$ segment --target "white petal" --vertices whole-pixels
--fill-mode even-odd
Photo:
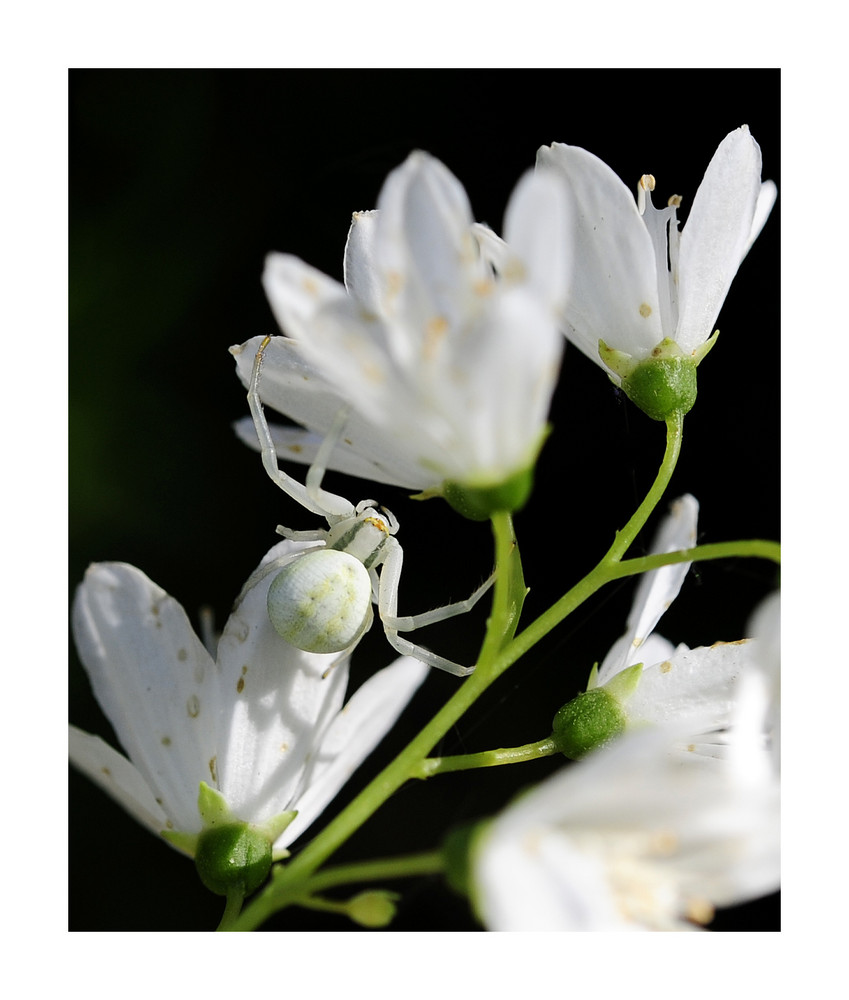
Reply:
[[[625,635],[617,642],[605,659],[599,671],[598,682],[601,686],[627,666],[646,661],[641,647],[678,594],[691,564],[687,562],[674,564],[643,574],[636,592]],[[670,512],[664,520],[650,549],[652,555],[693,547],[696,543],[698,503],[689,493],[679,498],[670,505]]]
[[[73,726],[69,726],[69,755],[71,763],[85,774],[118,803],[135,819],[156,835],[168,828],[168,817],[148,784],[135,767],[124,757],[98,737],[87,733]]]
[[[377,315],[381,312],[383,295],[385,291],[375,258],[375,236],[378,214],[375,210],[354,213],[349,231],[345,249],[343,274],[345,286],[351,296],[367,309]]]
[[[375,249],[376,264],[385,283],[384,314],[387,318],[423,319],[425,326],[430,320],[442,319],[455,329],[461,325],[463,304],[474,272],[480,265],[476,244],[471,233],[473,218],[467,196],[462,185],[444,165],[428,154],[417,151],[388,176],[379,196]],[[410,358],[418,356],[423,327],[409,323],[406,331],[410,339]],[[399,363],[404,364],[409,359],[399,355]]]
[[[293,805],[298,811],[297,817],[276,842],[275,847],[287,847],[310,826],[393,725],[429,672],[427,665],[409,657],[402,657],[376,674],[362,685],[335,718],[307,765],[302,782],[305,792],[298,796]]]
[[[731,643],[721,643],[673,654],[664,660],[646,665],[641,673],[640,682],[626,706],[630,723],[668,724],[687,720],[693,735],[720,730],[730,725],[735,693],[735,683],[752,657],[751,640],[742,640]]]
[[[544,170],[528,171],[516,186],[505,211],[504,240],[523,262],[531,286],[539,296],[556,314],[564,309],[573,263],[573,228],[572,208],[559,177]]]
[[[446,439],[435,424],[430,432],[434,442],[430,462],[444,469],[445,478],[461,478],[456,474],[465,470],[467,480],[497,481],[505,475],[526,467],[548,415],[564,345],[552,314],[541,300],[525,287],[499,287],[492,293],[485,306],[454,346],[452,361],[441,390],[444,395],[443,412],[452,416],[454,439]]]
[[[134,567],[119,563],[92,564],[77,592],[73,608],[73,627],[76,644],[98,700],[130,758],[164,808],[175,829],[194,833],[201,828],[196,802],[200,780],[211,781],[210,762],[217,756],[216,728],[221,707],[213,662],[194,632],[181,606]]]
[[[774,182],[768,180],[762,183],[758,196],[751,228],[748,239],[745,252],[747,253],[758,236],[771,212],[777,197],[777,188]]]
[[[221,733],[216,764],[217,785],[234,813],[243,819],[258,822],[291,808],[305,767],[342,704],[348,675],[348,657],[339,658],[340,654],[316,654],[295,649],[278,635],[269,621],[266,604],[268,588],[281,562],[310,544],[286,540],[271,549],[244,588],[223,631],[218,648],[218,669],[225,707],[220,720]],[[335,662],[327,677],[323,676]]]
[[[756,204],[761,190],[761,152],[747,127],[743,126],[725,137],[713,156],[695,198],[680,240],[679,267],[679,321],[675,339],[684,352],[691,352],[709,337],[731,283],[750,243]]]
[[[482,257],[492,270],[504,274],[521,267],[517,253],[487,225],[480,223],[474,223],[471,229],[476,240]]]
[[[758,662],[767,673],[771,684],[777,686],[780,681],[781,639],[781,602],[780,591],[775,591],[764,598],[755,610],[748,625],[748,633],[759,640],[760,652]]]
[[[319,309],[326,304],[346,299],[347,295],[343,286],[293,255],[277,253],[270,253],[266,258],[262,281],[272,311],[282,331],[287,335],[296,339],[309,338],[312,318]]]
[[[550,169],[565,181],[570,194],[575,222],[570,238],[574,243],[574,267],[564,319],[569,339],[599,365],[598,343],[601,338],[612,348],[643,358],[663,339],[653,245],[633,195],[611,169],[599,159],[581,148],[557,144],[539,149],[537,157],[538,169]]]
[[[301,344],[286,337],[274,337],[266,348],[260,390],[263,403],[323,437],[327,433],[345,401],[319,370],[305,358]],[[433,472],[423,469],[395,437],[364,418],[356,409],[351,408],[342,438],[334,451],[329,467],[375,480],[420,491],[436,483]],[[235,358],[239,377],[245,386],[249,384],[255,356],[263,337],[256,337],[242,345],[229,348]],[[240,426],[240,436],[254,447],[259,446],[252,422]],[[282,450],[279,458],[306,461],[312,460]],[[360,460],[367,464],[360,472]],[[284,435],[283,448],[288,446]]]
[[[477,850],[475,905],[488,929],[494,931],[619,931],[629,929],[616,915],[615,902],[601,865],[585,853],[575,849],[565,837],[543,824],[517,822],[510,825],[498,820]]]
[[[381,465],[353,451],[351,445],[343,441],[332,450],[328,463],[328,468],[375,483],[382,483],[409,488],[425,489],[423,473],[413,465],[407,474],[398,471],[409,466],[402,457],[396,465],[394,474]],[[296,427],[286,426],[271,423],[269,429],[280,461],[292,461],[308,466],[312,464],[324,439],[324,435]],[[255,428],[251,417],[245,417],[235,422],[233,426],[239,439],[255,450],[259,451]],[[364,496],[368,489],[365,483],[361,491]]]

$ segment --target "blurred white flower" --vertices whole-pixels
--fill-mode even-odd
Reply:
[[[538,150],[537,167],[555,173],[565,181],[574,205],[577,225],[569,240],[575,244],[572,282],[562,320],[567,337],[596,363],[609,366],[622,353],[637,362],[647,359],[666,341],[674,343],[683,355],[699,360],[708,349],[707,341],[737,269],[764,224],[777,195],[772,181],[761,183],[761,150],[745,125],[728,134],[716,150],[693,201],[684,229],[678,234],[677,210],[682,198],[673,194],[665,208],[655,210],[651,200],[655,177],[646,174],[640,179],[637,204],[626,186],[606,164],[584,149],[557,143]],[[614,382],[622,372],[613,367]],[[599,343],[606,345],[600,358]]]
[[[192,855],[196,837],[206,826],[198,806],[201,782],[222,797],[233,819],[265,829],[277,858],[316,818],[395,721],[428,672],[425,664],[404,656],[363,684],[343,708],[349,660],[301,651],[286,643],[271,626],[265,602],[276,558],[306,545],[287,540],[272,548],[244,588],[221,635],[215,660],[194,632],[182,607],[136,568],[122,563],[93,564],[77,591],[72,615],[76,644],[98,700],[125,751],[126,757],[99,738],[70,726],[70,760],[154,834],[164,833],[174,847]]]
[[[745,685],[738,693],[738,714],[762,711],[761,722],[766,732],[776,772],[780,772],[781,652],[780,591],[775,591],[762,600],[752,615],[748,627],[750,634],[754,636],[757,644],[756,654],[753,658],[752,669],[745,675]]]
[[[675,732],[660,728],[630,733],[582,761],[569,766],[517,800],[479,834],[472,847],[472,893],[476,909],[487,928],[498,931],[601,931],[694,930],[711,921],[716,906],[728,906],[763,896],[779,886],[779,792],[765,755],[749,741],[742,741],[734,758],[710,764],[698,756],[678,757],[667,753]]]
[[[417,151],[387,177],[374,212],[355,213],[345,250],[344,287],[292,255],[270,254],[262,280],[275,315],[286,336],[272,339],[265,352],[260,393],[263,401],[306,429],[272,429],[280,456],[309,463],[343,405],[349,413],[344,431],[330,458],[329,467],[379,481],[437,494],[445,481],[481,489],[496,486],[531,469],[541,446],[563,346],[555,318],[563,308],[571,261],[566,196],[560,183],[542,173],[528,173],[518,184],[505,213],[505,246],[483,227],[475,227],[467,195],[458,180],[435,158]],[[248,385],[260,337],[232,349],[240,378]],[[238,426],[243,439],[256,446],[256,435],[250,420]]]

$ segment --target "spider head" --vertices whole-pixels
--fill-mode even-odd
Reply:
[[[354,514],[333,526],[327,534],[327,547],[346,552],[358,559],[368,568],[380,563],[382,551],[388,539],[397,532],[399,525],[397,520],[391,512],[370,500],[359,502]]]

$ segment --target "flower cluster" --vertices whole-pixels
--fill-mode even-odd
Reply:
[[[584,584],[592,590],[621,576],[642,573],[626,628],[591,673],[585,689],[555,713],[551,736],[523,755],[561,753],[574,762],[476,828],[466,841],[460,885],[484,926],[496,930],[687,930],[710,922],[714,909],[769,893],[778,887],[779,694],[776,597],[757,611],[750,636],[693,649],[668,642],[654,631],[697,557],[698,502],[687,494],[672,503],[642,567],[624,571],[623,555],[660,499],[674,468],[683,417],[696,402],[696,368],[716,341],[713,328],[732,279],[770,212],[776,186],[761,181],[760,149],[745,125],[720,142],[679,234],[677,194],[660,210],[651,203],[656,179],[643,175],[635,199],[607,166],[586,150],[560,144],[545,147],[509,197],[501,236],[475,220],[465,189],[441,162],[417,151],[387,176],[374,210],[353,214],[339,283],[291,254],[272,253],[266,261],[262,284],[283,335],[253,338],[231,349],[252,413],[236,426],[277,486],[327,524],[306,531],[286,528],[243,587],[220,637],[198,637],[181,607],[138,569],[122,563],[93,564],[75,595],[72,625],[79,655],[124,753],[72,725],[70,759],[143,825],[194,860],[203,883],[237,908],[265,883],[280,891],[280,905],[342,906],[313,896],[307,881],[320,859],[287,882],[289,852],[401,714],[432,666],[469,679],[475,697],[567,613],[559,601],[526,630],[524,647],[513,640],[526,591],[510,516],[528,501],[567,340],[596,362],[650,418],[667,422],[667,456],[650,495]],[[402,561],[396,517],[372,500],[352,502],[321,487],[327,469],[445,499],[462,517],[493,522],[497,568],[468,599],[416,615],[400,615],[397,604]],[[405,637],[420,628],[469,611],[493,587],[493,603],[478,663],[465,667]],[[364,794],[372,812],[408,777],[485,764],[471,758],[440,765],[415,741]],[[368,678],[345,704],[350,658],[375,616],[400,657]],[[345,911],[368,926],[392,919],[388,894],[366,892]],[[309,465],[303,484],[279,466],[281,457]],[[452,700],[430,729],[453,725]],[[295,423],[269,426],[266,405]]]

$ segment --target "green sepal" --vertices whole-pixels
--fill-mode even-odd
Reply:
[[[198,808],[205,828],[212,828],[218,825],[241,822],[231,811],[224,797],[220,792],[201,782],[199,787]],[[289,810],[272,817],[260,824],[252,824],[252,828],[267,837],[271,843],[277,840],[298,814],[296,810]],[[282,848],[274,851],[274,860],[276,861],[289,856],[289,852]]]
[[[198,808],[204,827],[211,827],[237,821],[237,819],[231,811],[223,795],[203,781],[199,783]]]
[[[192,859],[195,855],[199,834],[170,830],[163,830],[160,835],[175,848]]]
[[[571,760],[578,760],[610,742],[625,731],[627,718],[619,699],[604,686],[582,693],[563,706],[556,714],[552,723],[552,738],[558,750]]]
[[[622,706],[627,701],[637,688],[640,680],[644,664],[638,663],[622,670],[613,677],[605,684],[603,689],[610,693]]]
[[[599,356],[604,364],[617,378],[611,378],[617,385],[621,385],[621,381],[632,373],[637,364],[632,355],[609,347],[604,340],[600,339],[598,349]]]
[[[719,330],[717,329],[709,339],[702,344],[693,352],[692,356],[697,366],[700,363],[709,352],[715,344],[719,335]]]
[[[637,687],[642,671],[643,664],[639,663],[621,671],[612,678],[604,687],[617,698],[620,703],[624,703]],[[591,670],[587,684],[586,691],[590,691],[598,687],[598,662],[595,662]]]

